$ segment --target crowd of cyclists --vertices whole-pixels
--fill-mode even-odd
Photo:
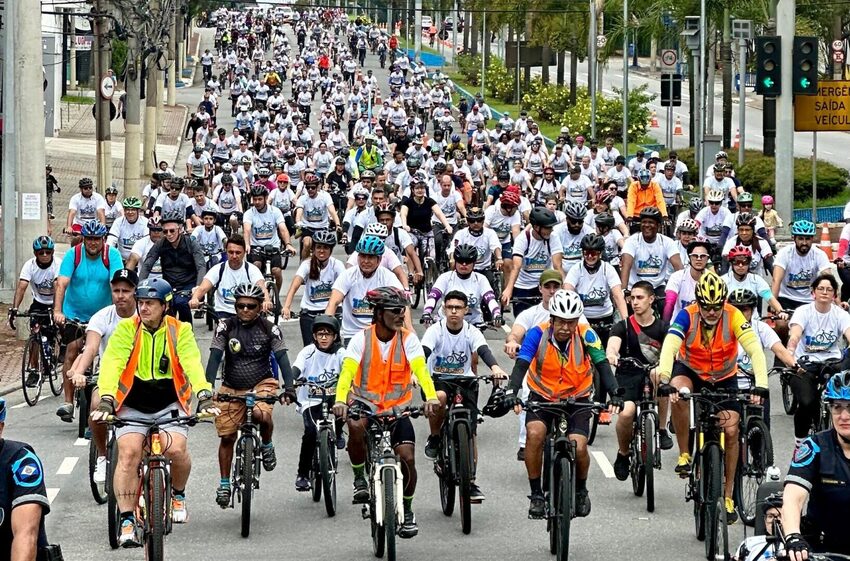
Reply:
[[[758,213],[722,151],[704,173],[691,171],[674,153],[621,155],[610,138],[601,143],[563,128],[551,147],[527,112],[496,118],[480,95],[466,100],[439,70],[431,74],[396,48],[399,40],[377,26],[334,9],[307,9],[285,25],[276,8],[216,12],[215,49],[199,56],[206,89],[186,132],[194,147],[181,170],[162,163],[138,196],[119,199],[117,188],[98,195],[91,179],[83,178],[69,204],[66,226],[72,247],[59,262],[55,241],[44,235],[33,241],[34,256],[23,268],[8,319],[12,326],[29,289],[31,326],[40,323],[60,344],[65,399],[56,414],[65,422],[74,421],[74,390],[87,384],[85,373],[99,360],[99,378],[91,402],[90,436],[98,447],[95,481],[106,479],[106,431],[101,421],[112,417],[147,420],[196,410],[216,416],[220,472],[215,501],[224,508],[231,504],[231,463],[246,404],[217,398],[251,391],[298,405],[305,426],[295,488],[307,492],[321,399],[297,386],[297,380],[339,379],[329,403],[337,419],[337,447],[348,450],[354,477],[354,501],[369,502],[364,419],[347,418],[351,407],[365,403],[379,412],[411,404],[415,379],[431,424],[424,455],[437,459],[448,391],[441,375],[474,375],[484,361],[497,383],[484,411],[521,413],[518,458],[527,465],[531,518],[548,516],[542,474],[545,438],[556,416],[527,404],[568,400],[606,404],[601,414],[584,409],[569,417],[569,434],[576,444],[576,517],[592,512],[588,483],[590,424],[615,422],[618,445],[613,465],[617,480],[628,480],[635,408],[644,388],[644,364],[658,393],[660,448],[679,448],[675,472],[687,479],[693,466],[687,403],[679,397],[706,389],[749,389],[752,404],[769,400],[766,348],[792,373],[788,382],[794,402],[794,455],[783,492],[759,507],[785,528],[784,550],[796,561],[815,551],[850,552],[840,513],[850,507],[850,357],[850,318],[826,254],[813,243],[816,225],[804,219],[790,223],[791,244],[778,249],[775,233],[783,224],[767,194]],[[145,430],[130,425],[117,429],[118,460],[112,485],[119,500],[122,547],[141,545],[133,508]],[[409,539],[419,532],[412,507],[417,478],[413,425],[407,417],[396,424],[391,441],[402,464],[404,513],[398,536]],[[738,520],[735,490],[741,405],[732,401],[717,417],[727,442],[723,496],[727,521]],[[172,520],[186,522],[187,427],[169,427],[173,485]],[[269,472],[276,466],[271,403],[258,403],[253,414],[260,428],[262,467]],[[215,321],[208,361],[204,366],[191,324],[208,313]],[[505,327],[504,352],[514,363],[500,367],[482,332]],[[298,318],[302,342],[285,341],[277,321]],[[815,432],[822,401],[830,406],[831,429]],[[410,302],[421,306],[422,339],[416,332]],[[364,66],[390,68],[385,84]],[[35,362],[23,384],[41,383]],[[282,273],[292,259],[295,273],[287,287]],[[480,503],[486,496],[473,480],[472,499]],[[740,559],[755,558],[751,542]],[[478,401],[476,381],[467,390]]]

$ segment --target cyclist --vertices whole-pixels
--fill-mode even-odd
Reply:
[[[562,181],[559,196],[561,200],[574,201],[583,204],[593,200],[595,194],[592,180],[582,173],[582,169],[580,165],[576,164],[570,168],[570,175]]]
[[[400,261],[406,258],[408,271],[413,270],[413,284],[419,284],[424,277],[422,266],[411,237],[405,230],[396,224],[396,207],[389,203],[384,203],[377,207],[373,207],[377,221],[387,228],[387,236],[384,240],[386,248],[394,252]]]
[[[318,231],[334,227],[341,232],[341,224],[332,200],[330,194],[320,189],[320,180],[313,172],[305,174],[304,181],[306,192],[299,197],[296,203],[295,218],[296,225],[301,226],[301,260],[309,258],[313,235]]]
[[[768,237],[765,225],[761,217],[753,211],[753,197],[751,193],[744,191],[738,195],[737,208],[737,212],[730,214],[723,226],[723,239],[724,243],[728,240],[728,236],[735,230],[737,223],[738,217],[743,214],[750,214],[755,218],[754,231],[761,239],[767,239]]]
[[[579,323],[583,308],[580,296],[574,292],[561,289],[549,301],[550,320],[531,328],[527,333],[511,374],[506,399],[513,400],[515,413],[519,414],[524,406],[516,397],[526,376],[530,392],[527,400],[555,402],[574,398],[578,404],[587,403],[593,387],[593,368],[598,369],[602,382],[603,390],[616,397],[619,391],[598,336],[589,325]],[[546,514],[546,505],[541,482],[544,439],[556,415],[550,413],[529,411],[526,416],[527,435],[525,461],[531,491],[529,517],[542,519]],[[587,445],[587,439],[592,411],[588,408],[577,412],[569,417],[568,433],[576,446],[575,516],[584,517],[590,513],[591,504],[586,485],[590,461]],[[613,397],[609,409],[610,414],[617,414],[622,403],[621,398]]]
[[[495,231],[500,242],[504,262],[503,266],[506,279],[509,275],[512,264],[512,255],[513,241],[520,233],[522,226],[522,216],[517,210],[521,202],[518,193],[504,192],[496,203],[486,207],[484,227]]]
[[[668,323],[673,317],[677,316],[679,311],[693,303],[695,298],[695,288],[704,273],[709,270],[710,254],[710,244],[704,239],[697,237],[687,245],[688,259],[688,265],[684,268],[674,272],[670,276],[666,285],[665,300],[662,317]]]
[[[829,259],[819,247],[813,246],[813,238],[815,234],[815,224],[804,219],[791,223],[791,234],[795,243],[778,250],[774,264],[772,291],[784,310],[792,311],[802,305],[813,301],[811,285],[815,278],[822,274],[829,272],[830,266]]]
[[[688,444],[688,407],[684,401],[680,401],[678,391],[684,388],[697,393],[703,388],[734,389],[738,387],[737,377],[738,345],[742,346],[750,357],[756,386],[753,390],[752,401],[757,404],[767,395],[767,373],[763,350],[754,331],[741,312],[726,302],[728,289],[724,281],[713,271],[706,271],[695,287],[695,303],[687,306],[675,317],[664,340],[657,372],[661,383],[660,394],[669,394],[673,410],[672,416],[680,455],[674,471],[682,477],[687,477],[692,467]],[[732,495],[739,451],[738,430],[740,413],[727,404],[727,409],[720,412],[719,424],[726,434],[725,478],[725,504],[728,522],[733,523],[738,519]]]
[[[692,197],[688,204],[688,208],[680,212],[676,219],[677,228],[685,219],[690,219],[695,220],[697,215],[705,206],[704,201],[701,197]]]
[[[707,202],[707,206],[700,210],[695,219],[699,226],[698,234],[708,240],[716,250],[719,255],[720,248],[719,244],[723,233],[722,228],[724,223],[731,213],[728,208],[722,205],[726,196],[724,192],[716,189],[712,189],[707,192],[706,196]]]
[[[619,387],[624,389],[624,405],[617,419],[616,430],[618,449],[614,465],[615,476],[621,481],[628,479],[630,463],[629,458],[630,445],[633,437],[633,423],[636,412],[636,404],[643,394],[644,379],[645,373],[630,364],[619,364],[619,358],[626,357],[635,359],[645,366],[657,365],[660,354],[663,340],[670,325],[654,315],[653,306],[655,296],[654,289],[651,284],[645,281],[640,281],[632,288],[630,302],[634,313],[617,322],[611,330],[606,349],[606,355],[610,364],[617,367],[616,376]],[[661,397],[658,401],[659,425],[659,445],[662,450],[667,450],[673,447],[673,442],[666,428],[669,408],[669,400]],[[658,376],[653,369],[651,376],[653,387],[658,387]]]
[[[621,275],[622,285],[628,289],[640,280],[646,280],[654,286],[656,297],[656,311],[660,312],[666,296],[664,286],[669,276],[671,266],[673,271],[682,269],[683,265],[676,243],[670,238],[659,233],[663,217],[657,208],[649,207],[642,210],[640,216],[640,231],[626,238],[620,255]]]
[[[203,227],[195,228],[190,237],[194,238],[200,246],[205,257],[207,268],[210,268],[219,263],[223,260],[225,253],[225,242],[227,237],[222,229],[216,223],[218,213],[214,210],[206,209],[200,212]]]
[[[419,248],[420,238],[433,239],[434,235],[432,217],[436,216],[439,223],[443,225],[446,234],[451,236],[454,230],[440,206],[434,199],[427,195],[427,182],[424,174],[415,176],[412,186],[412,195],[403,198],[400,212],[402,227],[411,234],[415,246]],[[429,241],[427,255],[433,259],[435,255],[434,244]]]
[[[736,246],[745,246],[750,248],[752,259],[750,265],[752,272],[756,273],[762,264],[766,273],[772,273],[774,262],[773,251],[768,241],[755,234],[757,217],[749,213],[739,213],[736,220],[737,236],[732,236],[727,239],[723,248],[722,255],[725,259],[722,263],[723,268],[728,268],[728,252]]]
[[[738,190],[732,178],[726,176],[726,162],[722,163],[716,163],[711,170],[711,174],[706,174],[705,182],[703,188],[703,196],[707,199],[710,192],[715,190],[720,191],[723,195],[722,204],[723,208],[728,208],[736,203],[738,194]],[[730,198],[733,203],[730,205]]]
[[[445,296],[444,314],[445,318],[431,325],[423,335],[422,344],[429,370],[433,376],[443,374],[473,376],[473,366],[474,355],[480,357],[496,377],[507,378],[506,374],[498,365],[481,331],[464,319],[468,312],[468,297],[462,290],[451,290]],[[452,387],[436,379],[434,383],[440,407],[434,416],[429,419],[430,431],[424,451],[429,460],[436,460],[439,454],[440,440],[440,432],[445,419],[448,394],[452,392]],[[478,403],[478,384],[476,379],[465,382],[462,390],[465,400],[474,405]],[[478,449],[476,441],[477,411],[473,406],[471,421],[473,436],[474,465],[478,463]],[[473,476],[470,488],[470,501],[478,503],[485,499]]]
[[[502,246],[495,230],[484,227],[485,219],[485,212],[479,207],[475,206],[468,209],[466,217],[468,226],[458,231],[446,251],[449,255],[453,255],[454,250],[461,245],[469,245],[476,248],[477,258],[474,267],[475,272],[482,274],[486,277],[491,287],[494,287],[493,268],[497,271],[501,271],[504,264],[502,256]]]
[[[565,275],[576,265],[580,263],[582,256],[581,241],[587,235],[595,232],[593,227],[585,223],[585,218],[587,213],[585,205],[574,201],[567,201],[565,209],[565,222],[560,222],[552,232],[560,241],[563,252],[561,265]]]
[[[477,259],[477,249],[471,245],[463,244],[456,247],[453,254],[454,270],[441,274],[437,279],[430,291],[424,307],[421,322],[427,325],[434,323],[433,312],[443,295],[453,291],[460,291],[468,296],[467,309],[467,319],[471,324],[476,325],[483,322],[482,312],[485,304],[488,308],[495,325],[500,326],[502,322],[501,309],[497,298],[484,275],[473,270]],[[439,319],[445,317],[445,311],[441,308],[438,312]]]
[[[639,217],[644,209],[651,208],[658,210],[665,220],[668,219],[668,212],[663,191],[657,182],[653,181],[649,170],[645,168],[637,172],[637,180],[632,182],[629,187],[627,196],[625,214],[626,221],[630,223],[630,229],[633,231],[637,229],[632,223]]]
[[[782,519],[786,550],[790,561],[803,561],[813,551],[825,551],[850,556],[850,543],[843,517],[835,514],[844,511],[850,506],[850,494],[843,482],[850,480],[850,468],[846,459],[850,453],[850,378],[850,372],[844,371],[831,376],[824,392],[823,399],[829,404],[832,428],[809,437],[796,449],[784,483]],[[807,504],[806,518],[801,517],[803,508]]]
[[[785,558],[785,545],[770,538],[775,535],[775,524],[782,524],[783,492],[781,491],[766,496],[757,506],[764,518],[765,535],[756,535],[745,538],[736,551],[732,556],[732,561],[765,561],[780,557]]]
[[[408,303],[406,295],[398,288],[382,286],[368,290],[364,299],[373,310],[372,325],[356,332],[347,347],[338,385],[333,409],[335,416],[346,419],[349,401],[362,401],[378,412],[408,405],[413,397],[412,377],[415,376],[425,396],[425,414],[429,417],[436,413],[439,404],[432,379],[428,370],[421,342],[414,332],[404,327]],[[409,418],[402,418],[397,421],[392,434],[392,444],[401,461],[403,480],[403,498],[404,520],[398,532],[401,538],[410,538],[418,534],[412,503],[417,481],[414,450],[415,434]],[[364,503],[369,501],[369,488],[365,472],[366,449],[364,421],[348,419],[349,436],[348,451],[354,473],[354,503]]]
[[[199,412],[214,414],[218,413],[212,399],[211,385],[205,379],[200,352],[190,325],[165,314],[173,297],[171,287],[165,279],[151,279],[140,283],[136,290],[138,317],[121,320],[110,338],[101,360],[98,387],[100,402],[92,414],[93,421],[101,421],[117,413],[118,418],[150,421],[169,418],[180,413],[188,414],[193,390],[197,395]],[[119,543],[122,547],[137,547],[141,545],[136,529],[135,514],[139,484],[139,464],[144,448],[146,428],[137,426],[116,427],[118,462],[114,469],[113,491],[117,500],[121,519]],[[170,458],[172,483],[171,516],[174,523],[184,523],[187,518],[185,491],[191,464],[187,449],[188,429],[183,425],[163,427],[169,443],[164,452]]]
[[[148,219],[141,215],[142,202],[137,197],[128,197],[123,200],[123,215],[115,220],[110,228],[107,240],[108,245],[118,248],[121,258],[125,262],[129,259],[133,245],[147,234]]]
[[[87,221],[96,220],[105,225],[105,210],[106,202],[101,194],[94,192],[93,182],[90,178],[84,177],[79,180],[79,185],[80,193],[73,195],[70,199],[68,208],[69,210],[65,228],[65,233],[70,232],[73,225],[78,225],[83,226]]]
[[[544,208],[538,207],[532,210],[530,217],[530,228],[526,228],[514,241],[512,264],[501,297],[501,305],[506,308],[514,296],[517,300],[513,304],[513,312],[515,317],[535,303],[530,301],[538,296],[537,286],[540,276],[544,270],[553,268],[561,272],[562,266],[563,250],[558,236],[551,235],[557,223],[554,213]]]
[[[675,175],[676,169],[676,164],[671,161],[667,161],[664,165],[662,173],[657,173],[654,179],[661,189],[664,195],[664,199],[670,216],[677,216],[679,211],[679,202],[681,199],[681,192],[683,189],[683,184],[681,179]]]
[[[67,318],[86,324],[96,312],[111,304],[110,280],[122,266],[120,254],[117,249],[105,246],[107,230],[103,224],[95,220],[90,220],[84,224],[81,232],[84,242],[64,254],[55,285],[54,302],[54,321],[59,327],[63,327]],[[66,347],[64,358],[63,373],[68,371],[81,350],[84,334],[78,328],[70,326],[64,330],[62,342]],[[72,422],[74,411],[74,389],[68,378],[63,376],[64,402],[55,413],[65,422]]]
[[[268,260],[276,283],[274,290],[279,291],[282,286],[282,262],[280,254],[266,255],[262,249],[269,247],[276,249],[285,244],[284,250],[292,255],[296,253],[290,242],[290,238],[283,215],[278,208],[268,204],[268,191],[263,186],[253,186],[250,191],[252,206],[245,214],[243,218],[243,229],[250,261],[262,271],[264,271]]]
[[[234,185],[234,176],[230,173],[224,173],[221,177],[221,183],[213,189],[212,200],[218,205],[220,212],[218,217],[217,224],[223,228],[228,223],[230,232],[238,232],[240,223],[243,217],[242,194],[238,186]]]
[[[219,322],[212,341],[206,369],[206,381],[212,386],[223,360],[224,365],[221,385],[217,395],[243,395],[251,390],[261,397],[275,396],[279,389],[279,382],[271,374],[269,367],[269,354],[273,356],[281,371],[285,389],[281,400],[290,403],[296,400],[293,384],[293,377],[282,333],[279,328],[266,318],[260,317],[260,307],[265,298],[265,292],[257,284],[245,283],[236,286],[232,293],[235,300],[236,316]],[[220,441],[218,453],[220,476],[220,482],[216,494],[216,501],[221,508],[228,508],[231,496],[230,475],[234,447],[240,426],[246,419],[246,403],[216,400],[214,405],[222,411],[216,418],[216,428]],[[267,403],[256,403],[253,412],[253,419],[258,423],[261,440],[260,452],[264,470],[271,471],[276,467],[277,461],[272,439],[273,430],[272,405]]]
[[[789,336],[786,349],[798,360],[804,355],[809,359],[811,366],[804,368],[807,372],[790,377],[789,382],[798,406],[794,415],[795,440],[798,446],[807,436],[814,420],[819,413],[820,406],[818,388],[823,381],[817,374],[827,375],[850,369],[850,355],[843,349],[841,338],[850,343],[850,315],[834,301],[839,288],[836,279],[829,273],[822,273],[811,283],[811,291],[814,301],[800,306],[795,310],[789,322]],[[842,359],[840,364],[832,367],[821,369],[819,364],[832,359]]]
[[[778,315],[782,321],[787,321],[790,315],[781,311],[781,305],[771,291],[770,287],[763,277],[751,271],[750,266],[752,259],[752,254],[749,247],[743,246],[737,246],[729,250],[727,257],[730,264],[730,270],[722,277],[731,291],[738,289],[745,289],[751,292],[761,299],[767,301],[769,305],[774,311],[778,311]],[[757,304],[753,312],[754,317],[760,317],[759,310],[761,306]]]
[[[139,263],[144,261],[151,247],[163,238],[161,221],[158,215],[148,219],[148,235],[140,239],[134,244],[129,257],[125,264],[126,268],[137,271]],[[149,278],[161,278],[161,264],[158,260],[154,265],[150,272]]]
[[[159,195],[154,205],[154,216],[161,218],[167,215],[180,217],[181,223],[185,225],[188,231],[191,231],[193,224],[192,220],[193,212],[191,204],[192,200],[187,194],[183,192],[183,188],[186,184],[183,179],[178,177],[171,181],[167,191]]]

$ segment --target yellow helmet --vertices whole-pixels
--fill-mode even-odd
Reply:
[[[706,271],[698,282],[695,288],[695,297],[698,303],[702,305],[716,305],[725,303],[728,294],[728,288],[724,280],[718,274],[713,271]]]

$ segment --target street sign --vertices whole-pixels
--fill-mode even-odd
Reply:
[[[818,84],[817,94],[809,96],[799,96],[795,98],[795,131],[850,131],[850,81],[821,81]]]
[[[838,64],[842,64],[844,62],[845,58],[843,51],[834,51],[833,54],[833,61]]]
[[[843,41],[841,40],[836,40],[832,42],[831,46],[833,51],[843,51],[843,46],[844,48]]]
[[[665,73],[661,75],[661,94],[660,105],[663,107],[679,107],[682,103],[681,94],[682,74],[671,74]]]
[[[672,49],[666,49],[661,51],[661,62],[663,67],[671,69],[675,67],[677,60],[677,52]]]
[[[103,98],[108,100],[112,99],[115,89],[115,85],[112,78],[107,76],[103,78],[100,87],[100,92]]]
[[[607,43],[607,37],[604,35],[598,35],[597,38],[597,48],[604,48]]]

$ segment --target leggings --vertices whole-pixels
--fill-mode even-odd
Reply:
[[[321,404],[306,409],[302,412],[302,416],[304,424],[304,432],[302,436],[297,475],[299,476],[308,477],[312,466],[312,460],[316,444],[318,434],[315,419],[321,419]],[[342,419],[335,419],[335,428],[337,436],[342,434],[342,427],[343,423]]]

